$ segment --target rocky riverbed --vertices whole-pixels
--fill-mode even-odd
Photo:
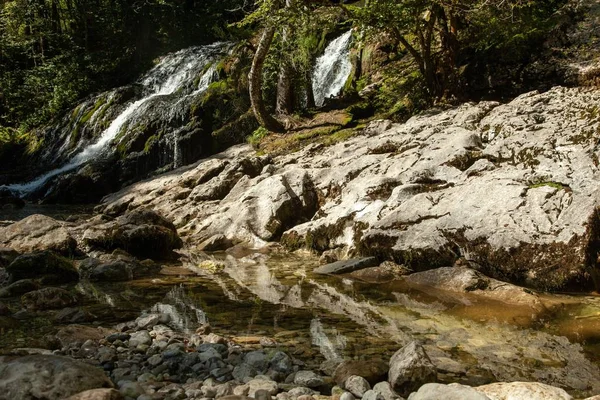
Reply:
[[[556,88],[546,93],[524,95],[505,105],[494,103],[469,104],[416,117],[401,126],[378,120],[350,139],[330,146],[312,145],[284,156],[259,155],[249,146],[236,147],[196,164],[129,187],[106,198],[93,215],[77,212],[75,216],[22,215],[0,227],[0,364],[0,399],[63,399],[89,389],[97,390],[74,399],[209,399],[233,395],[252,396],[263,389],[278,400],[429,399],[585,398],[600,393],[599,343],[600,298],[589,294],[595,285],[597,249],[598,107],[600,95],[594,90]],[[548,294],[545,289],[578,290],[580,294]]]

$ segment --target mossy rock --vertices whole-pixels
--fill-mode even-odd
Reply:
[[[46,283],[65,283],[79,280],[79,275],[73,264],[65,258],[59,256],[50,251],[42,251],[18,256],[6,269],[11,278],[11,282],[15,282],[22,279],[39,279]]]

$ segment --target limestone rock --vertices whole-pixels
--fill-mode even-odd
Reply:
[[[0,398],[14,400],[27,400],[36,399],[61,400],[90,389],[105,388],[110,388],[114,386],[103,371],[88,364],[65,357],[52,355],[31,355],[22,357],[0,357]]]
[[[21,297],[21,302],[24,307],[31,310],[41,310],[58,309],[63,308],[77,304],[77,297],[66,290],[54,287],[45,288],[27,293]]]
[[[181,247],[182,243],[173,224],[169,222],[157,213],[144,209],[140,209],[128,213],[113,220],[99,224],[91,221],[83,234],[83,240],[88,246],[101,248],[107,250],[122,249],[135,256],[143,258],[165,258],[170,256],[172,250]]]
[[[339,385],[343,384],[350,376],[354,375],[359,376],[365,379],[372,385],[387,379],[387,375],[389,368],[388,363],[381,360],[365,360],[363,361],[345,361],[338,365],[333,374],[334,381]]]
[[[418,391],[412,393],[408,398],[408,400],[437,400],[441,399],[448,400],[493,400],[484,394],[479,392],[473,388],[455,383],[448,385],[433,383],[428,383],[419,388]]]
[[[64,255],[71,255],[76,249],[77,243],[69,231],[68,224],[43,215],[36,214],[27,217],[6,227],[0,229],[0,246],[8,247],[22,253],[46,250],[51,250]]]
[[[389,381],[394,390],[401,395],[406,397],[413,391],[417,390],[423,384],[436,381],[437,376],[436,369],[421,345],[416,342],[411,342],[399,350],[391,357],[390,362]]]
[[[64,258],[60,257],[49,251],[43,251],[22,255],[16,258],[6,269],[11,277],[12,282],[24,279],[40,279],[45,283],[52,284],[72,282],[79,280],[79,274],[71,262]]]
[[[381,394],[385,400],[396,400],[400,398],[400,396],[394,392],[389,382],[385,381],[386,382],[380,382],[376,384],[373,386],[373,390]]]
[[[514,305],[527,306],[539,311],[543,310],[544,306],[537,295],[520,287],[490,278],[477,271],[464,267],[443,267],[432,270],[416,273],[409,275],[404,278],[409,284],[436,288],[446,291],[460,293],[466,293],[491,299]]]
[[[315,388],[323,385],[324,381],[322,377],[311,371],[301,370],[303,371],[299,371],[295,374],[294,383],[297,385],[306,387],[311,388]]]
[[[352,375],[345,380],[344,384],[344,388],[358,398],[362,398],[371,388],[368,382],[363,378],[359,376]]]
[[[320,274],[340,274],[353,272],[359,270],[366,268],[373,267],[379,264],[375,257],[368,257],[366,258],[355,259],[336,261],[336,262],[324,265],[314,270],[315,273]]]
[[[385,399],[382,394],[374,390],[369,390],[365,392],[362,397],[362,400],[385,400]]]
[[[476,387],[475,389],[479,392],[485,394],[489,399],[494,400],[529,399],[530,400],[570,400],[574,399],[563,389],[540,383],[534,382],[512,382],[508,383],[502,382]]]
[[[121,394],[118,390],[114,389],[91,389],[72,396],[66,400],[122,400],[123,398]]]
[[[40,289],[40,285],[35,281],[31,279],[23,279],[15,282],[6,287],[0,288],[0,298],[12,297],[20,295],[36,290]]]

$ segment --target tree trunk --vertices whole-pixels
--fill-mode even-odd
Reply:
[[[309,69],[307,69],[305,78],[306,94],[307,101],[306,106],[308,109],[312,109],[316,108],[313,86],[312,81],[312,71]],[[311,61],[311,65],[315,64]]]
[[[268,113],[262,96],[263,70],[264,62],[267,55],[275,33],[275,27],[271,26],[265,28],[261,36],[258,47],[255,54],[249,74],[249,93],[253,112],[259,124],[270,131],[279,132],[283,132],[284,128],[279,122]]]
[[[284,51],[284,55],[282,55],[277,87],[276,110],[276,115],[291,115],[294,109],[294,99],[292,79],[292,69],[286,57],[286,55],[290,53],[286,52],[290,34],[290,30],[289,26],[284,26],[281,34]],[[286,0],[285,3],[286,8],[289,9],[293,6],[293,0]]]
[[[288,115],[292,114],[294,107],[294,103],[293,88],[291,76],[292,74],[291,69],[288,63],[284,61],[282,61],[280,68],[277,87],[276,112],[277,115]]]

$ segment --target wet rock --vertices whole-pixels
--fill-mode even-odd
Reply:
[[[348,273],[362,269],[377,266],[379,263],[375,257],[369,257],[365,258],[362,258],[338,261],[333,263],[324,265],[314,270],[314,273],[321,274],[339,274]]]
[[[209,360],[214,358],[218,359],[222,359],[222,355],[216,349],[212,348],[208,348],[208,349],[200,353],[199,354],[199,358],[200,362],[205,362]]]
[[[0,246],[0,268],[4,268],[10,264],[13,260],[19,256],[18,252],[11,248],[5,247]]]
[[[281,373],[287,375],[293,372],[293,362],[290,356],[283,352],[278,351],[274,354],[269,361],[269,365],[271,369]]]
[[[244,358],[244,362],[252,367],[261,373],[266,371],[268,364],[267,358],[265,353],[261,351],[253,351],[246,354]]]
[[[463,267],[444,267],[431,270],[412,274],[405,277],[406,282],[412,285],[417,285],[429,287],[434,287],[445,291],[459,293],[465,293],[511,304],[530,307],[537,311],[543,311],[545,308],[538,296],[530,291],[515,285],[493,279],[486,276],[479,272],[469,268]]]
[[[242,386],[248,387],[248,396],[255,397],[255,394],[259,391],[264,390],[272,396],[278,393],[278,387],[276,382],[270,380],[262,379],[252,379],[246,384]]]
[[[216,234],[207,239],[198,245],[197,249],[201,251],[208,251],[206,252],[225,250],[233,246],[233,242],[224,235],[222,234]]]
[[[65,308],[55,315],[54,320],[60,323],[68,323],[75,324],[73,323],[91,322],[97,319],[97,317],[89,312],[83,309],[79,308]]]
[[[10,309],[4,303],[0,302],[0,316],[10,316],[12,313]]]
[[[247,378],[251,378],[255,376],[259,373],[255,368],[250,365],[245,363],[241,363],[240,365],[235,366],[232,372],[233,377],[240,382],[244,382]]]
[[[302,370],[296,373],[294,379],[294,384],[310,388],[316,388],[322,386],[324,382],[323,378],[312,371]]]
[[[56,334],[55,337],[64,348],[69,345],[82,346],[84,342],[89,340],[98,341],[105,337],[108,334],[109,330],[104,328],[81,325],[70,325],[60,329]]]
[[[42,251],[23,255],[16,258],[6,269],[11,277],[12,283],[24,279],[38,279],[47,284],[54,284],[71,282],[79,280],[79,274],[71,262],[64,258],[60,257],[49,251]]]
[[[540,383],[534,382],[512,382],[508,383],[500,382],[473,388],[478,392],[482,393],[492,400],[528,399],[529,400],[570,400],[574,399],[563,389]]]
[[[134,348],[139,346],[142,345],[148,345],[148,346],[152,344],[152,338],[148,332],[144,330],[132,333],[130,338],[129,341],[129,346]]]
[[[13,192],[6,188],[0,188],[0,209],[10,209],[8,208],[16,209],[25,207],[25,202],[19,197],[13,193]]]
[[[78,301],[76,296],[63,289],[54,287],[48,287],[39,290],[27,293],[21,297],[21,302],[24,307],[29,310],[46,310],[63,308],[75,305]]]
[[[36,290],[40,289],[40,284],[32,279],[24,279],[14,282],[6,287],[0,289],[0,298],[4,298],[17,296]]]
[[[350,376],[354,375],[362,377],[368,381],[370,385],[386,380],[389,367],[388,363],[380,360],[366,360],[362,361],[345,361],[338,365],[333,374],[334,381],[339,385],[343,384]]]
[[[141,385],[138,382],[124,381],[119,384],[119,392],[125,397],[136,399],[140,396],[145,394],[145,391]]]
[[[383,396],[384,400],[395,400],[399,398],[400,396],[394,392],[389,382],[379,382],[373,386],[373,390]]]
[[[435,367],[421,345],[416,342],[411,342],[396,352],[390,359],[389,381],[392,387],[396,392],[405,397],[426,383],[435,382],[437,375]]]
[[[106,340],[110,343],[112,343],[118,340],[122,342],[126,341],[130,339],[131,335],[127,333],[113,333],[107,336],[106,335]]]
[[[169,322],[170,318],[168,314],[148,314],[150,315],[145,315],[137,318],[135,322],[138,328],[146,329],[150,329],[159,324],[165,324]]]
[[[42,398],[50,400],[61,400],[90,389],[103,388],[112,388],[113,385],[103,371],[88,364],[65,357],[50,355],[32,355],[21,357],[0,357],[0,393],[8,399],[15,400],[27,400],[35,398]]]
[[[70,397],[66,400],[123,400],[123,397],[119,391],[115,389],[94,389],[85,391]]]
[[[131,266],[127,263],[123,261],[114,261],[116,262],[102,264],[95,267],[90,273],[89,279],[92,281],[106,281],[110,282],[127,281],[133,279],[133,272]]]
[[[138,209],[110,221],[100,224],[91,222],[83,234],[83,240],[89,246],[107,250],[122,249],[135,256],[145,258],[169,258],[173,250],[181,247],[182,243],[173,224],[168,221],[153,211],[142,209]]]
[[[382,394],[376,391],[372,390],[367,390],[362,397],[362,400],[385,400],[385,399]]]
[[[74,253],[76,249],[77,243],[68,230],[69,225],[46,216],[36,214],[27,217],[6,227],[0,229],[0,246],[9,247],[21,253],[28,253],[36,251],[49,250],[65,255],[70,255]]]
[[[436,400],[440,399],[449,400],[492,400],[484,394],[477,391],[473,388],[455,383],[454,384],[446,385],[434,383],[429,383],[422,386],[418,391],[411,394],[408,398],[408,400]]]
[[[399,279],[403,276],[408,274],[411,271],[407,268],[389,261],[387,261],[376,267],[367,268],[352,272],[348,277],[369,283],[384,283]]]
[[[365,393],[371,389],[370,384],[363,378],[359,376],[353,375],[347,378],[343,384],[344,388],[354,395],[354,396],[358,398],[362,398]]]

